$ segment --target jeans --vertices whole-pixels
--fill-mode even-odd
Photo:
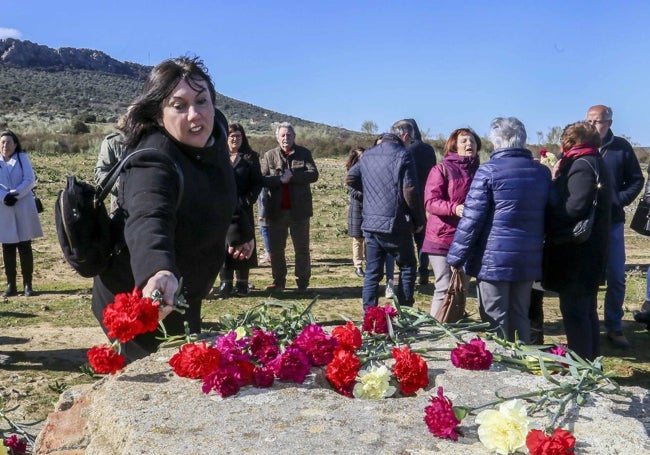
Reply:
[[[510,341],[515,341],[515,331],[522,342],[530,344],[530,327],[529,312],[532,281],[507,282],[503,281],[484,281],[478,280],[478,288],[479,308],[482,320],[490,323],[490,329],[497,329],[497,335]]]
[[[411,236],[384,234],[365,232],[366,248],[366,271],[363,285],[362,296],[364,310],[378,305],[378,287],[383,277],[383,270],[388,255],[394,257],[400,269],[400,284],[395,290],[396,297],[400,305],[412,306],[414,302],[414,292],[417,263]]]
[[[389,280],[393,280],[394,278],[395,262],[395,257],[389,254],[386,255],[385,264],[385,270],[387,282]]]
[[[605,327],[608,332],[617,331],[622,331],[623,305],[625,294],[625,264],[624,223],[617,223],[612,225],[610,236],[609,255],[608,259],[606,277],[607,285],[605,297],[604,316],[604,323]]]
[[[270,245],[270,238],[269,229],[267,225],[265,224],[260,224],[260,229],[259,227],[261,237],[262,237],[263,242],[265,251],[265,253],[269,253],[271,252]]]

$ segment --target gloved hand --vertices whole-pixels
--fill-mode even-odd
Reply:
[[[15,195],[11,194],[7,194],[4,199],[4,204],[7,206],[13,206],[15,205],[17,201],[17,197]]]

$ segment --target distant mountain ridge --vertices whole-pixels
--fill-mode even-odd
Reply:
[[[76,69],[98,71],[144,79],[149,72],[151,67],[129,62],[121,62],[100,51],[88,49],[81,49],[66,47],[54,49],[28,41],[23,41],[11,38],[0,40],[0,62],[18,67],[62,70],[67,69]]]
[[[16,112],[47,119],[96,118],[98,122],[114,123],[139,93],[146,77],[152,67],[129,62],[121,62],[98,50],[69,48],[54,49],[28,41],[7,38],[0,40],[0,124],[3,124],[3,113]],[[217,93],[217,107],[224,112],[229,121],[241,123],[248,132],[267,135],[273,132],[274,124],[285,121],[325,136],[346,137],[360,135],[360,133],[309,121],[263,108]]]

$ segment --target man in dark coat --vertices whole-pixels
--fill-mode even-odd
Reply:
[[[430,171],[436,164],[436,157],[434,148],[429,144],[423,141],[418,125],[414,119],[406,119],[405,121],[411,123],[413,130],[413,135],[410,145],[407,145],[407,150],[413,154],[415,163],[418,182],[418,191],[424,205],[424,190]],[[414,240],[416,244],[419,262],[418,269],[419,280],[418,281],[420,285],[427,285],[429,282],[429,259],[428,254],[422,252],[425,234],[425,229],[414,234]]]
[[[608,338],[614,347],[624,349],[630,345],[622,330],[623,304],[625,297],[625,256],[624,227],[625,219],[624,208],[633,202],[643,189],[644,178],[638,161],[630,143],[623,138],[614,136],[611,129],[613,113],[611,108],[603,105],[596,105],[589,108],[586,118],[587,122],[595,126],[601,136],[602,144],[600,148],[600,153],[610,174],[610,178],[614,191],[612,207],[610,243],[606,277],[607,285],[605,297],[604,322]]]
[[[412,234],[423,229],[425,222],[424,210],[417,189],[417,180],[414,160],[412,154],[405,149],[401,138],[393,134],[387,133],[380,136],[379,144],[364,152],[364,157],[348,171],[345,184],[364,193],[362,228],[366,242],[366,269],[362,294],[364,311],[378,304],[378,287],[383,275],[385,260],[388,254],[394,257],[400,269],[400,284],[395,291],[399,304],[412,306],[414,302],[414,288],[417,263],[413,247]]]
[[[310,219],[313,215],[312,198],[310,185],[318,180],[319,173],[310,151],[306,148],[295,144],[295,131],[291,124],[284,122],[276,127],[276,136],[279,146],[266,152],[262,168],[263,184],[269,191],[269,197],[266,209],[266,214],[270,237],[271,259],[273,283],[265,289],[272,291],[283,291],[286,284],[287,269],[285,252],[287,239],[290,233],[295,252],[295,272],[298,291],[306,291],[311,276],[310,253]]]

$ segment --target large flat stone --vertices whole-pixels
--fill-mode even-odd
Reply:
[[[164,350],[130,365],[121,374],[103,379],[83,399],[90,403],[84,415],[90,439],[85,452],[90,455],[193,454],[219,454],[223,453],[252,454],[416,454],[441,453],[484,454],[488,452],[478,440],[474,416],[468,416],[460,426],[465,435],[456,442],[438,439],[430,434],[423,420],[425,406],[437,386],[444,386],[445,394],[457,405],[475,406],[492,400],[496,390],[507,396],[550,386],[543,377],[508,370],[497,364],[488,371],[468,371],[454,368],[446,358],[429,362],[432,385],[414,397],[372,401],[346,398],[325,387],[322,370],[315,370],[302,385],[278,383],[269,389],[244,388],[238,395],[224,399],[202,393],[200,381],[177,377],[166,362],[176,350]],[[576,454],[641,454],[650,451],[649,391],[631,387],[632,398],[597,395],[581,407],[572,407],[561,425],[577,437]],[[540,428],[548,423],[548,415],[535,415],[534,421]]]

